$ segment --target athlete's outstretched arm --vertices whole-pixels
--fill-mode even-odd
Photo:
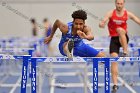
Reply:
[[[68,29],[68,26],[60,21],[60,20],[57,19],[54,23],[52,29],[50,36],[45,38],[44,42],[47,43],[49,43],[52,39],[58,27],[63,34],[67,33]]]
[[[112,10],[108,12],[103,19],[99,24],[100,29],[101,28],[104,28],[109,19],[112,15],[113,10]]]
[[[128,15],[130,19],[131,19],[140,25],[140,18],[139,18],[132,13],[130,12],[128,12]]]

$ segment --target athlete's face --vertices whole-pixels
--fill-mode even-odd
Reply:
[[[73,27],[77,32],[77,30],[81,30],[82,31],[84,27],[85,23],[85,21],[81,19],[74,19],[73,23]]]
[[[122,11],[123,10],[125,1],[123,0],[116,0],[115,3],[117,12],[118,11]]]

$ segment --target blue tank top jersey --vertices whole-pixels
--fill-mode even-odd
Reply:
[[[61,43],[63,43],[69,40],[70,39],[71,39],[75,42],[74,43],[75,46],[83,44],[83,40],[77,35],[72,35],[72,28],[73,22],[69,22],[68,25],[68,32],[66,34],[62,34],[62,36],[60,42]]]
[[[71,22],[69,22],[68,25],[68,32],[66,34],[62,34],[62,35],[59,45],[59,50],[62,55],[66,56],[66,55],[63,50],[63,44],[69,40],[70,39],[72,39],[74,42],[74,47],[73,54],[74,56],[87,57],[93,57],[98,56],[96,55],[100,52],[98,51],[92,47],[84,43],[82,39],[77,35],[74,35],[73,37],[72,32],[72,27],[73,23]]]

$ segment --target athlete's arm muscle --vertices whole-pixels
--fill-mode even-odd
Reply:
[[[101,28],[104,28],[106,24],[112,15],[113,11],[114,10],[112,10],[108,12],[103,19],[99,24],[100,29]]]
[[[140,18],[139,18],[132,13],[130,12],[128,12],[128,17],[140,25]]]
[[[58,27],[62,33],[65,34],[68,32],[68,26],[60,21],[60,20],[57,19],[54,23],[52,29],[50,36],[46,37],[44,41],[45,43],[49,43],[52,39]]]

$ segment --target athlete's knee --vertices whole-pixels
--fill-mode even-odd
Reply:
[[[106,54],[102,52],[99,52],[96,57],[106,57]]]
[[[114,52],[110,53],[111,57],[118,57],[118,53],[117,52]]]
[[[122,28],[117,28],[116,30],[120,37],[121,36],[126,34],[126,31]]]

